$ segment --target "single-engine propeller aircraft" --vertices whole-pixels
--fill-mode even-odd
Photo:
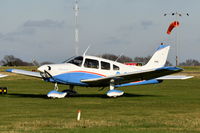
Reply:
[[[71,93],[76,91],[73,90],[74,86],[97,87],[109,87],[109,91],[107,92],[107,96],[111,97],[115,97],[120,96],[124,94],[124,92],[120,90],[116,90],[115,88],[127,86],[139,85],[160,83],[164,80],[171,79],[184,79],[191,78],[191,76],[181,76],[169,75],[171,74],[179,72],[183,70],[183,69],[176,67],[165,67],[165,65],[167,58],[170,46],[168,45],[160,45],[159,47],[146,65],[142,66],[132,66],[94,56],[88,56],[84,54],[80,56],[73,57],[61,64],[55,64],[43,65],[38,68],[38,72],[34,72],[16,69],[8,69],[7,72],[11,72],[41,78],[45,81],[55,83],[54,90],[49,92],[47,95],[49,97],[58,98],[62,98]],[[64,92],[58,92],[58,84],[62,84],[69,85],[68,91]]]

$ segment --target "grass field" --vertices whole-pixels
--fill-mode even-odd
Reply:
[[[195,78],[187,80],[176,80],[166,81],[160,84],[128,87],[119,88],[125,92],[125,95],[118,98],[107,98],[105,94],[108,88],[102,91],[98,91],[99,88],[88,88],[78,87],[74,88],[80,93],[75,97],[70,97],[62,99],[50,99],[46,98],[46,94],[52,89],[54,85],[50,83],[44,82],[41,80],[24,76],[13,74],[8,74],[11,76],[0,79],[0,86],[8,86],[8,95],[0,95],[0,133],[7,133],[64,133],[79,133],[77,132],[86,133],[99,133],[103,132],[116,133],[133,133],[192,133],[200,132],[200,75],[199,73],[200,67],[185,67],[186,71],[182,74],[195,75]],[[81,121],[76,121],[77,113],[78,108],[82,111]],[[66,89],[68,86],[59,85],[60,90]],[[0,71],[4,71],[8,67],[2,67]],[[30,70],[35,68],[23,68]]]

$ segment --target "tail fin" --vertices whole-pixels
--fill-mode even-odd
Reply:
[[[160,45],[159,47],[151,58],[147,64],[143,66],[143,68],[148,69],[159,68],[164,66],[166,62],[170,46],[168,45]]]

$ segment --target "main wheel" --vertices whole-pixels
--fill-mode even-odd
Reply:
[[[78,94],[77,92],[73,90],[68,89],[66,90],[61,91],[63,92],[67,92],[67,96],[74,96]]]

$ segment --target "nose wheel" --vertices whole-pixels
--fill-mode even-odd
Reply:
[[[52,98],[63,98],[68,94],[65,92],[60,92],[58,91],[58,87],[57,83],[55,83],[54,88],[54,90],[50,91],[47,95],[47,97]]]

